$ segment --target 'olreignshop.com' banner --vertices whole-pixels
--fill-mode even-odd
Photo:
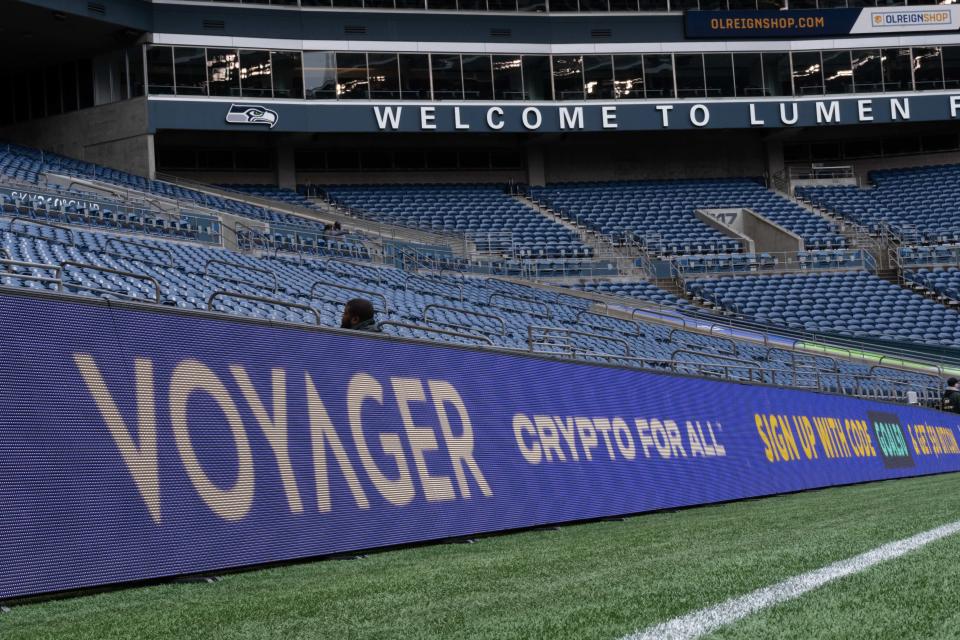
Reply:
[[[956,416],[935,411],[776,388],[757,387],[332,331],[303,329],[2,294],[0,312],[7,319],[0,342],[0,435],[0,598],[302,558],[324,554],[786,492],[824,486],[959,470]]]
[[[712,11],[687,11],[684,16],[685,36],[691,39],[788,38],[813,37],[941,31],[956,31],[960,26],[960,7],[952,5],[936,5],[925,7],[881,7],[808,10]]]

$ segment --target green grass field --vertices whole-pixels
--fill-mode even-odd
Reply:
[[[960,519],[960,473],[841,488],[629,518],[621,522],[603,522],[484,538],[474,545],[435,545],[373,554],[362,560],[316,562],[229,575],[214,584],[170,584],[21,606],[0,617],[0,639],[57,639],[353,639],[489,638],[618,639],[627,634],[946,523]],[[959,534],[762,611],[717,631],[713,638],[933,638],[960,637],[960,538]]]

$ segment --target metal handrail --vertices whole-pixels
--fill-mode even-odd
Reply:
[[[445,283],[433,282],[426,278],[417,274],[410,274],[404,281],[404,292],[408,291],[410,286],[409,282],[411,279],[418,278],[422,280],[426,280],[432,284],[435,284],[439,287],[445,286],[454,287],[459,289],[459,301],[463,303],[465,296],[465,291],[463,285],[455,282]],[[418,290],[425,292],[449,297],[446,293],[434,291],[430,291],[421,288]]]
[[[532,325],[528,325],[527,330],[528,335],[527,342],[529,351],[533,352],[533,344],[548,344],[543,342],[534,342],[533,338],[533,334],[535,330],[541,331],[541,338],[546,338],[552,335],[568,336],[573,335],[580,335],[622,344],[624,348],[626,356],[632,356],[632,350],[629,343],[623,339],[596,333],[587,332],[561,327],[551,327]],[[608,354],[611,355],[615,357],[615,354]]]
[[[479,317],[483,317],[493,319],[500,323],[501,329],[501,337],[506,336],[506,324],[504,320],[498,316],[442,304],[429,304],[424,307],[423,314],[423,322],[430,322],[427,316],[430,309],[440,309],[458,312]]]
[[[482,341],[486,342],[490,346],[494,346],[489,337],[482,335],[469,334],[432,327],[397,321],[387,320],[378,323],[377,326],[381,328],[385,326],[395,326],[402,327],[435,333]]]
[[[734,340],[726,337],[713,335],[711,330],[710,339],[719,340],[730,343],[730,355],[739,355],[739,350]],[[684,328],[676,327],[671,329],[667,337],[667,341],[671,343],[673,342],[674,335],[677,331],[697,336],[703,335],[688,331]]]
[[[642,330],[640,323],[632,319],[629,320],[615,316],[610,315],[606,315],[593,311],[589,308],[579,310],[575,316],[575,322],[580,323],[584,315],[591,315],[609,320],[613,320],[630,324],[634,326],[637,336],[641,337],[645,335]],[[588,326],[599,328],[602,328],[614,331],[618,331],[620,330],[605,327],[601,327],[592,324]],[[600,303],[605,305],[607,303]]]
[[[547,307],[545,302],[539,300],[535,300],[504,293],[494,292],[488,298],[488,305],[494,308],[515,312],[518,311],[513,308],[497,305],[492,302],[493,298],[497,296],[507,299],[529,303],[544,305],[546,311],[540,312],[524,310],[523,313],[551,320],[554,318],[553,312]]]
[[[391,311],[388,299],[385,295],[375,291],[342,285],[321,280],[313,283],[310,289],[310,298],[316,297],[315,290],[318,286],[323,286],[350,291],[357,293],[361,293],[366,295],[379,297],[384,302],[383,310],[388,313]],[[346,302],[341,300],[333,300],[337,302]]]
[[[216,290],[207,299],[206,303],[208,311],[215,311],[212,307],[213,301],[219,297],[229,297],[248,300],[258,302],[262,302],[270,304],[309,311],[315,316],[317,326],[322,325],[320,314],[313,306],[290,302],[267,297],[251,295],[225,290]]]
[[[677,349],[671,355],[671,361],[678,365],[724,366],[726,368],[743,369],[751,371],[750,378],[751,383],[754,380],[752,372],[756,370],[760,374],[758,379],[759,383],[764,381],[764,369],[755,362],[748,360],[720,354],[715,354],[686,349]],[[683,353],[700,357],[713,358],[731,362],[741,363],[741,366],[727,366],[720,363],[684,362],[677,360],[676,356]]]
[[[117,242],[121,244],[125,244],[139,247],[160,253],[166,254],[169,260],[169,264],[163,265],[160,263],[155,263],[165,267],[176,268],[175,260],[171,251],[165,248],[125,239],[113,236],[109,236],[106,241],[106,246],[111,242]],[[138,260],[138,259],[126,255],[107,252],[111,255],[118,255],[127,259]]]
[[[233,262],[212,258],[206,261],[204,267],[203,276],[209,276],[209,266],[212,264],[220,264],[250,271],[267,274],[271,276],[273,280],[273,292],[276,293],[279,289],[279,282],[276,273],[270,270],[238,264]],[[238,280],[236,282],[253,286],[259,287],[263,286],[262,283]]]
[[[62,282],[61,267],[57,265],[51,265],[43,263],[35,263],[16,260],[9,258],[4,259],[0,259],[0,264],[8,266],[19,266],[54,271],[55,277],[50,277],[22,274],[8,270],[0,272],[0,277],[8,277],[20,280],[57,283],[60,291]],[[6,255],[10,256],[10,253],[4,248],[0,248]]]
[[[71,248],[76,246],[74,234],[71,228],[53,223],[32,218],[27,218],[20,216],[15,216],[11,218],[8,227],[8,231],[14,234],[13,227],[14,223],[19,220],[29,224],[32,224],[46,226],[64,231],[69,235]]]
[[[154,300],[156,304],[160,304],[160,299],[161,289],[158,281],[153,277],[148,275],[99,266],[94,264],[74,261],[65,261],[60,263],[60,285],[59,290],[62,292],[65,286],[74,289],[93,291],[99,291],[113,295],[118,295],[129,298],[137,298],[128,294],[107,289],[96,288],[78,284],[68,283],[63,281],[63,276],[66,272],[65,266],[73,266],[84,269],[88,269],[130,277],[146,281],[152,283],[155,289],[155,296]]]
[[[366,269],[374,269],[377,274],[377,285],[383,285],[383,279],[381,269],[365,265],[361,265],[345,260],[329,257],[322,259],[324,270],[328,270],[328,267],[331,263],[336,264],[345,264],[354,267],[358,267]],[[346,276],[355,277],[355,274],[342,271],[336,271],[329,269],[333,274]]]

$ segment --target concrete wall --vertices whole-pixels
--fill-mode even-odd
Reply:
[[[742,215],[743,233],[752,239],[756,252],[783,253],[793,253],[804,249],[803,240],[797,235],[772,222],[752,211],[744,209]]]
[[[0,140],[27,145],[151,178],[155,172],[154,159],[153,136],[148,134],[146,100],[141,98],[86,109],[66,114],[21,123],[0,129]]]

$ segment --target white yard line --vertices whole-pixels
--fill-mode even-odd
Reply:
[[[823,585],[838,579],[864,571],[880,563],[897,558],[937,540],[960,532],[960,521],[956,521],[901,540],[891,542],[864,553],[788,579],[778,583],[726,601],[717,605],[699,610],[626,636],[620,640],[687,640],[700,637],[761,610],[798,597]]]

